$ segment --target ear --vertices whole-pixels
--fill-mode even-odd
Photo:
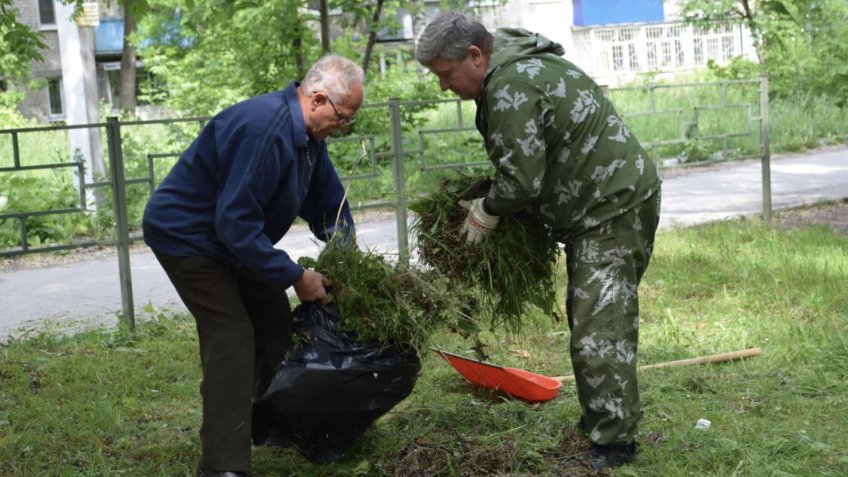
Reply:
[[[478,46],[474,45],[470,45],[467,49],[467,55],[475,66],[479,66],[483,63],[484,59],[484,55],[482,51]]]
[[[312,103],[313,107],[316,107],[321,106],[326,103],[327,99],[327,95],[324,93],[319,91],[312,94]]]

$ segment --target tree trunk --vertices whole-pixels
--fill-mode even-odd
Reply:
[[[136,49],[128,40],[129,36],[135,32],[137,28],[137,22],[130,9],[130,0],[123,0],[124,18],[124,38],[121,57],[120,80],[120,109],[129,112],[134,113],[137,105],[136,92],[136,68],[137,54]]]
[[[328,0],[320,0],[319,3],[321,33],[321,42],[323,54],[328,54],[331,50],[329,31],[328,2]]]
[[[754,17],[754,13],[748,0],[740,0],[742,10],[740,14],[748,27],[751,34],[754,38],[755,45],[755,49],[758,59],[759,66],[764,66],[764,48],[765,48],[763,35]]]
[[[370,30],[362,65],[363,70],[367,75],[367,71],[375,42],[376,44],[377,28],[376,28],[380,18],[384,2],[384,0],[378,0],[374,12],[369,30]]]

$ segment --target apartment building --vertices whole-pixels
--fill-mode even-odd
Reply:
[[[493,29],[499,27],[521,27],[541,33],[565,46],[567,56],[603,85],[616,86],[648,73],[661,75],[704,67],[711,60],[722,63],[739,56],[755,59],[755,53],[748,32],[741,25],[720,25],[707,29],[684,24],[679,15],[679,0],[471,0],[468,5],[473,7],[483,23]],[[12,0],[22,22],[44,34],[48,48],[44,53],[44,62],[33,63],[32,76],[45,80],[42,90],[30,92],[21,109],[25,115],[44,121],[65,121],[76,124],[95,119],[99,100],[111,104],[117,103],[117,79],[123,42],[123,15],[117,2],[86,0],[90,15],[84,22],[70,20],[73,9],[57,0]],[[423,0],[416,14],[402,8],[397,11],[399,30],[380,32],[375,58],[378,67],[382,70],[403,59],[400,50],[410,51],[420,33],[439,8],[439,1]],[[317,2],[308,2],[308,8],[317,10]],[[144,76],[143,64],[139,63],[139,73]],[[342,12],[330,12],[331,20]]]

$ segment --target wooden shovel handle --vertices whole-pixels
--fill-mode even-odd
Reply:
[[[715,363],[740,359],[756,356],[761,353],[761,348],[752,348],[743,350],[685,359],[640,366],[636,369],[641,370],[671,367],[687,366],[711,363]],[[563,383],[571,382],[576,378],[572,375],[554,377],[553,379],[557,380]]]

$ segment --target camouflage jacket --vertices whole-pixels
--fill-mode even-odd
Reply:
[[[561,57],[564,52],[562,47],[542,36],[519,29],[502,29],[497,31],[482,94],[477,100],[476,125],[484,139],[489,158],[496,168],[496,179],[485,200],[487,210],[497,215],[504,215],[528,208],[550,227],[555,238],[566,241],[571,234],[591,228],[627,211],[658,191],[661,183],[656,166],[624,124],[599,86],[578,67]]]

